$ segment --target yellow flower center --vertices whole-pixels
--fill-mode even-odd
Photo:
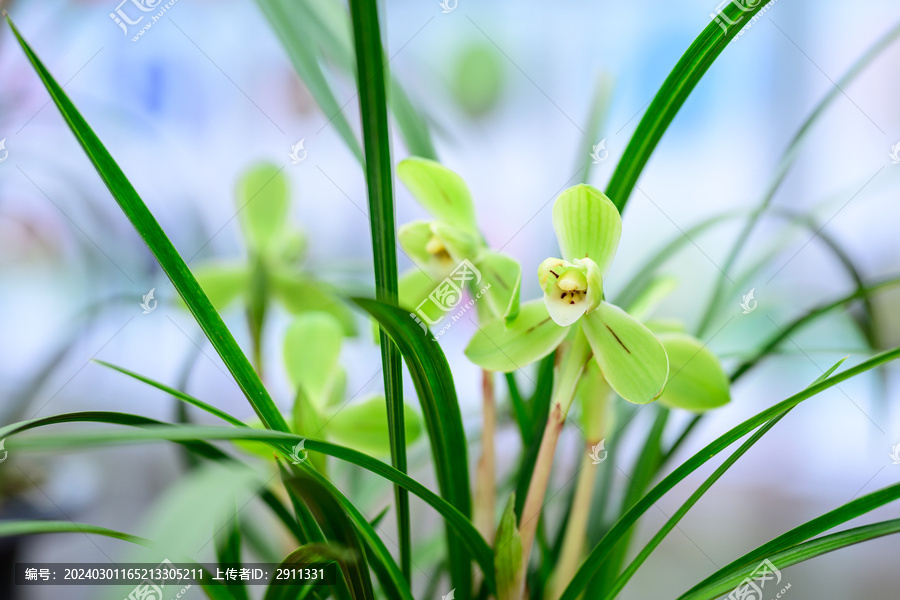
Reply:
[[[584,274],[576,270],[569,270],[557,279],[557,286],[564,291],[578,291],[582,292],[587,290],[587,281]]]
[[[449,260],[451,258],[449,252],[441,239],[437,235],[432,235],[425,247],[425,250],[430,254],[436,258],[443,261]]]

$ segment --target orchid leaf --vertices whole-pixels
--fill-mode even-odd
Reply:
[[[716,356],[697,339],[687,334],[675,333],[668,333],[657,336],[667,354],[669,361],[669,375],[664,392],[660,397],[660,403],[671,408],[679,408],[696,412],[701,412],[727,404],[730,400],[729,380]]]
[[[204,265],[193,270],[195,277],[216,310],[220,312],[226,308],[249,287],[249,274],[246,264],[240,263],[213,263]]]
[[[603,277],[607,273],[615,255],[621,234],[621,218],[615,206],[602,192],[590,186],[581,184],[565,190],[556,200],[553,207],[553,221],[563,258],[571,263],[576,259],[590,258],[597,264]]]
[[[668,362],[665,350],[659,340],[641,323],[616,306],[603,301],[597,310],[584,317],[582,323],[596,360],[604,376],[614,390],[627,401],[637,404],[645,404],[658,398],[666,385]]]
[[[497,600],[516,600],[519,588],[518,583],[524,575],[523,568],[523,550],[521,537],[518,530],[515,509],[515,493],[513,492],[508,501],[501,517],[496,536],[495,549],[495,561],[497,592]]]
[[[522,305],[518,317],[508,327],[504,319],[497,319],[481,326],[466,348],[465,354],[472,362],[486,370],[506,372],[514,371],[540,359],[556,349],[568,332],[568,328],[559,326],[553,322],[542,300],[535,300]]]

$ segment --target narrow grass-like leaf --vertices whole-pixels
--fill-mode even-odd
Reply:
[[[65,414],[13,424],[0,428],[0,439],[7,439],[7,448],[35,449],[59,449],[69,447],[168,440],[192,445],[201,456],[215,460],[227,457],[222,451],[205,442],[211,440],[251,440],[269,443],[275,449],[287,455],[295,444],[304,440],[306,450],[325,454],[361,467],[407,489],[431,506],[445,519],[447,526],[463,543],[465,553],[476,561],[485,573],[490,573],[489,582],[493,587],[493,552],[466,516],[448,502],[411,477],[370,456],[345,447],[289,433],[255,429],[248,427],[234,428],[199,426],[167,426],[157,421],[143,417],[121,413],[97,411]],[[43,426],[70,422],[97,422],[142,427],[138,430],[108,430],[59,432],[47,437],[31,436],[16,438],[16,434]]]
[[[900,532],[900,519],[893,519],[842,531],[805,542],[771,555],[768,560],[780,570],[821,555],[859,543]],[[758,565],[752,564],[747,566],[723,569],[717,577],[681,596],[678,600],[695,600],[716,598],[740,584],[745,578],[751,575]]]
[[[94,362],[119,372],[167,393],[171,395],[177,399],[195,406],[233,425],[241,427],[246,424],[235,417],[207,403],[181,391],[127,369],[95,358]]]
[[[339,562],[341,570],[347,582],[354,600],[374,600],[374,593],[363,543],[349,516],[345,513],[340,504],[317,479],[304,474],[293,477],[286,481],[286,486],[293,490],[298,496],[302,497],[316,517],[327,539],[338,543],[352,553],[352,559]]]
[[[658,471],[661,455],[662,438],[670,411],[663,406],[654,406],[656,414],[642,446],[635,459],[634,465],[629,473],[629,482],[624,493],[618,515],[623,515],[637,503],[644,494]],[[620,571],[635,532],[635,528],[625,531],[610,553],[609,559],[604,562],[599,576],[595,580],[600,592],[607,593]]]
[[[287,52],[290,60],[301,79],[330,123],[334,126],[350,150],[360,162],[364,162],[362,149],[346,117],[342,112],[343,108],[336,98],[318,61],[318,57],[315,49],[304,36],[297,34],[305,30],[304,20],[298,9],[304,2],[290,3],[280,0],[258,0],[258,4]]]
[[[515,493],[509,499],[501,517],[496,536],[495,553],[497,588],[497,600],[515,600],[519,587],[520,578],[524,577],[526,566],[523,560],[522,540],[519,534],[514,508],[515,504]]]
[[[216,533],[216,556],[219,564],[241,564],[241,541],[239,516],[235,507],[227,516],[227,521],[223,523]],[[248,600],[248,595],[246,585],[239,581],[229,586],[229,590],[236,600]]]
[[[605,152],[606,148],[599,148],[595,151],[594,146],[601,143],[600,137],[602,129],[605,127],[609,112],[613,93],[613,80],[609,72],[602,72],[598,78],[590,106],[585,133],[576,161],[576,166],[580,165],[582,170],[581,183],[588,183],[595,163],[594,155],[600,157],[600,153]]]
[[[273,429],[288,431],[288,427],[257,374],[181,257],[138,194],[95,134],[29,45],[22,37],[8,15],[7,20],[20,45],[67,123],[122,210],[150,249],[246,396],[264,424]]]
[[[146,546],[152,545],[151,541],[142,537],[106,528],[93,525],[68,521],[39,520],[35,521],[23,520],[5,520],[0,522],[0,538],[39,534],[70,533],[79,533],[97,535],[126,541]]]
[[[353,557],[347,549],[338,547],[334,544],[306,544],[293,551],[279,563],[279,568],[288,568],[315,562],[348,561]],[[270,584],[267,589],[263,600],[302,600],[311,594],[316,588],[312,585],[307,584],[287,585],[276,585]]]
[[[722,17],[738,24],[728,26],[725,31],[715,20],[708,24],[679,60],[648,107],[647,111],[639,123],[614,172],[607,188],[607,194],[622,213],[642,171],[663,135],[690,94],[719,55],[745,24],[772,0],[760,0],[753,8],[746,9],[736,3],[728,3],[721,13]]]
[[[705,219],[674,236],[671,241],[662,246],[636,269],[632,277],[615,297],[613,303],[619,306],[630,307],[645,291],[648,286],[652,283],[659,268],[699,236],[711,228],[730,219],[743,215],[743,212],[732,212],[713,216]]]
[[[900,24],[881,37],[866,53],[861,56],[843,77],[832,87],[806,119],[790,141],[781,158],[774,177],[757,206],[738,235],[715,282],[710,300],[701,320],[699,331],[701,335],[709,328],[725,290],[727,274],[731,271],[740,253],[744,248],[752,232],[762,215],[770,205],[776,193],[785,179],[799,154],[799,150],[812,127],[834,100],[844,95],[844,91],[869,64],[900,35]]]
[[[390,131],[387,113],[385,63],[376,0],[350,0],[350,10],[356,59],[365,159],[369,211],[374,261],[376,297],[379,301],[396,304],[398,300],[398,283],[393,195],[393,179],[390,146]],[[389,426],[392,464],[401,472],[407,471],[406,443],[402,385],[402,365],[399,351],[383,328],[380,333],[382,365]],[[408,493],[397,485],[395,491],[398,524],[401,568],[407,579],[411,581],[411,534]]]
[[[834,301],[815,307],[786,325],[779,327],[779,331],[763,344],[761,348],[737,367],[731,376],[732,382],[738,380],[764,358],[770,354],[796,331],[834,310],[858,299],[869,297],[875,292],[900,285],[900,278],[896,277],[882,280],[847,295]]]
[[[118,412],[98,411],[86,411],[75,413],[68,413],[12,424],[0,429],[4,437],[43,426],[74,422],[91,422],[142,427],[162,426],[167,424],[156,420],[141,416]],[[263,501],[294,535],[301,542],[307,539],[296,520],[269,489],[263,489],[260,493],[260,497]],[[203,441],[195,440],[178,440],[179,443],[196,455],[215,461],[230,460],[232,458],[218,448]]]
[[[724,461],[703,483],[666,523],[644,548],[637,555],[622,574],[618,576],[605,596],[603,600],[613,600],[643,563],[668,534],[714,483],[724,475],[727,470],[783,418],[793,409],[788,409],[767,422],[752,436]],[[832,374],[846,359],[841,359],[814,381],[812,385],[819,384]]]
[[[339,132],[353,152],[361,158],[360,146],[341,113],[342,107],[338,108],[334,96],[316,63],[320,61],[319,48],[323,57],[334,63],[347,74],[353,74],[355,67],[352,44],[350,19],[346,6],[335,0],[295,2],[291,0],[256,0],[278,35],[298,73],[328,117],[337,115]],[[425,118],[412,102],[396,78],[390,78],[389,104],[410,154],[430,158],[437,158],[428,123]]]
[[[507,384],[514,417],[518,426],[524,447],[526,447],[530,444],[532,437],[532,426],[530,414],[528,408],[525,403],[517,384],[514,373],[504,373]]]
[[[443,497],[468,519],[471,515],[471,499],[469,482],[466,439],[451,371],[440,346],[422,334],[418,324],[403,309],[370,299],[356,298],[355,302],[377,320],[398,346],[405,360],[417,391],[430,441],[439,486]],[[451,530],[448,522],[447,529],[450,571],[453,575],[452,584],[461,591],[470,589],[470,556],[463,548],[457,532]],[[494,573],[485,571],[486,578],[492,579]]]
[[[44,534],[77,533],[85,535],[96,535],[126,541],[143,546],[150,547],[154,545],[151,540],[123,532],[94,525],[69,521],[39,520],[6,520],[0,522],[0,538]],[[215,585],[202,585],[204,591],[211,600],[235,600],[227,587]],[[211,580],[213,576],[204,571],[206,580]]]
[[[645,495],[623,515],[616,522],[590,553],[562,595],[561,600],[575,600],[596,573],[617,543],[631,528],[639,518],[665,494],[686,477],[730,445],[764,423],[806,400],[835,385],[900,357],[900,346],[880,353],[857,365],[808,388],[761,412],[733,428],[706,446],[678,467]]]
[[[329,480],[314,469],[293,467],[294,477],[302,476],[318,483],[322,491],[331,498],[327,501],[332,507],[339,506],[346,514],[360,540],[365,546],[368,561],[378,577],[379,581],[387,596],[401,600],[413,600],[408,581],[402,573],[382,540],[365,517],[352,502],[343,495]],[[296,486],[290,484],[288,488],[294,490],[296,496]],[[293,479],[288,478],[288,483]]]

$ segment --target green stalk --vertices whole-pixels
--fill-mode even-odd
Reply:
[[[551,400],[551,411],[545,427],[538,454],[519,524],[519,531],[522,542],[523,556],[523,565],[520,577],[520,596],[524,598],[525,589],[525,575],[552,470],[556,447],[580,378],[585,366],[591,355],[591,348],[581,327],[577,327],[572,346],[566,354],[561,364]]]
[[[598,466],[593,459],[595,446],[605,439],[610,424],[606,417],[610,399],[615,395],[610,388],[606,393],[602,392],[582,395],[582,420],[585,426],[585,445],[575,490],[566,524],[560,553],[556,562],[548,596],[549,600],[557,600],[562,594],[584,557],[586,547],[588,523],[591,512]]]
[[[482,535],[488,544],[493,544],[495,530],[496,496],[496,457],[494,436],[496,428],[496,405],[494,392],[493,373],[483,369],[482,374],[483,402],[482,452],[479,460],[476,475],[476,499],[473,518],[476,528]]]
[[[263,378],[263,361],[262,354],[264,326],[268,294],[268,278],[265,261],[262,256],[258,255],[251,258],[251,275],[249,299],[246,309],[247,320],[251,335],[253,364],[260,378]]]
[[[586,531],[596,479],[597,469],[590,457],[595,442],[587,441],[584,449],[569,517],[566,527],[561,551],[554,570],[548,596],[549,600],[558,600],[571,579],[574,575],[584,556],[586,545]]]
[[[385,71],[376,0],[351,0],[350,5],[356,55],[361,117],[365,155],[369,210],[375,270],[376,300],[397,304],[398,287],[389,128],[387,114]],[[382,327],[380,331],[381,351],[390,438],[392,464],[399,471],[406,473],[407,465],[402,389],[402,365],[399,351]],[[399,486],[395,486],[401,569],[407,580],[411,580],[411,536],[408,492]]]

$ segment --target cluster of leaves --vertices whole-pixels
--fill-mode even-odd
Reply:
[[[795,330],[838,308],[900,282],[898,278],[867,284],[856,276],[857,288],[846,296],[810,310],[746,357],[729,379],[714,356],[682,326],[648,318],[668,284],[653,274],[682,241],[667,245],[632,281],[616,304],[604,299],[604,279],[617,249],[623,208],[648,158],[690,92],[737,31],[711,23],[682,57],[649,107],[614,174],[606,194],[584,184],[566,191],[555,201],[553,219],[562,258],[549,258],[535,269],[545,297],[520,304],[521,269],[514,259],[490,249],[477,227],[472,199],[462,178],[436,162],[425,122],[395,80],[385,77],[377,14],[373,1],[351,0],[349,14],[336,2],[290,4],[284,0],[259,0],[299,73],[366,170],[372,223],[377,300],[357,298],[352,303],[380,324],[386,392],[337,410],[346,397],[346,375],[339,358],[344,338],[355,333],[354,319],[331,287],[301,270],[303,236],[289,227],[289,193],[283,177],[269,164],[251,170],[240,180],[237,196],[247,253],[246,260],[189,269],[117,164],[11,21],[10,26],[48,92],[122,210],[144,240],[256,412],[257,421],[247,423],[189,394],[119,367],[114,367],[226,422],[228,426],[171,425],[129,413],[95,411],[63,414],[0,426],[0,435],[11,452],[168,440],[179,444],[192,455],[226,470],[224,476],[195,471],[192,479],[204,492],[233,499],[239,485],[253,491],[290,536],[292,550],[277,557],[287,565],[316,559],[338,562],[342,577],[330,590],[302,586],[267,589],[266,599],[320,597],[355,598],[414,598],[407,494],[414,494],[440,515],[445,526],[446,570],[458,597],[521,598],[526,581],[530,597],[578,598],[586,589],[607,600],[614,599],[650,554],[703,494],[744,454],[797,405],[838,384],[900,357],[900,347],[881,352],[839,373],[840,361],[805,389],[725,432],[652,485],[703,415],[728,401],[730,385],[771,353]],[[439,345],[426,338],[410,315],[461,262],[471,263],[492,287],[477,311],[482,325],[465,352],[482,369],[507,373],[510,403],[526,449],[492,543],[473,525],[466,438],[450,368]],[[527,498],[550,467],[538,438],[578,398],[588,445],[609,434],[618,440],[630,419],[614,431],[608,405],[618,396],[636,405],[661,400],[618,511],[606,510],[612,485],[605,481],[600,504],[589,512],[601,531],[584,532],[585,515],[572,507],[552,541],[544,524],[528,522]],[[732,588],[767,558],[780,568],[859,542],[900,531],[900,520],[891,520],[821,535],[900,497],[900,483],[866,495],[782,534],[718,570],[679,598],[713,598]],[[395,486],[400,549],[398,562],[376,530],[381,516],[370,522],[327,474],[325,456],[369,472]],[[396,272],[388,123],[388,86],[394,115],[415,158],[400,162],[396,174],[434,219],[401,226],[398,240],[417,266],[399,279]],[[709,476],[627,566],[623,566],[637,520],[669,490],[745,436],[750,436]],[[295,395],[290,419],[278,408],[260,378],[263,325],[274,299],[293,316],[283,340],[285,366]],[[360,145],[338,108],[321,67],[323,58],[358,76],[364,143]],[[68,532],[103,535],[158,549],[154,541],[92,525],[59,521],[0,522],[0,536]],[[406,446],[424,433],[430,445],[439,494],[406,474]],[[255,369],[217,312],[242,297],[254,348]],[[225,440],[272,458],[280,486],[254,476],[245,456],[229,454],[210,442]],[[241,560],[240,522],[233,508],[216,548],[220,563]],[[698,413],[671,445],[662,442],[670,409]],[[421,413],[402,403],[398,357],[403,357],[413,381]],[[530,399],[520,395],[514,372],[539,360],[537,386]],[[71,422],[113,424],[120,427],[21,435],[31,430]],[[210,599],[241,600],[249,596],[244,588],[204,585]],[[849,73],[853,76],[900,32],[900,27],[881,40]],[[575,564],[566,552],[568,529],[579,530],[590,551],[575,544]],[[535,527],[541,560],[528,561]],[[553,570],[569,566],[572,576],[551,578]],[[185,505],[212,507],[187,493]],[[615,403],[614,413],[628,416],[629,404]],[[315,458],[296,461],[300,445]],[[480,588],[474,585],[473,562],[482,573]],[[724,13],[733,19],[742,8],[729,4]],[[374,458],[391,454],[391,465]],[[721,308],[713,299],[710,315]],[[793,142],[786,163],[796,154]]]

